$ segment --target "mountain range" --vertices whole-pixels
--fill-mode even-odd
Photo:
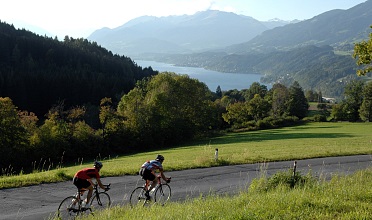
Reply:
[[[131,57],[138,56],[149,53],[190,53],[218,49],[235,44],[242,43],[250,40],[265,31],[271,28],[284,25],[290,23],[278,19],[265,22],[261,22],[249,16],[238,15],[230,12],[225,12],[212,10],[198,12],[193,15],[171,16],[163,17],[145,16],[139,17],[130,21],[119,27],[113,29],[105,28],[93,32],[87,39],[95,41],[116,53],[123,54]]]
[[[308,45],[329,45],[339,50],[349,50],[353,49],[353,44],[367,38],[370,31],[370,26],[372,23],[372,1],[369,0],[346,10],[337,9],[326,12],[304,21],[275,28],[268,30],[248,41],[241,44],[234,45],[230,47],[225,51],[232,53],[245,53],[253,51],[258,51],[287,50]]]
[[[196,53],[208,51],[222,51],[228,53],[241,54],[252,52],[264,52],[276,50],[287,50],[308,45],[330,45],[341,50],[352,50],[352,44],[368,37],[368,32],[372,19],[372,1],[370,0],[346,10],[337,9],[326,12],[304,21],[285,21],[278,19],[262,22],[248,16],[239,15],[229,12],[210,10],[198,12],[193,15],[170,16],[164,17],[144,16],[136,18],[114,29],[103,28],[92,33],[87,39],[95,42],[116,53],[132,57],[141,56],[151,53],[160,54],[175,54]]]
[[[275,20],[270,23],[260,21],[248,16],[243,16],[232,13],[208,10],[191,15],[160,17],[140,17],[114,29],[105,28],[94,32],[88,38],[116,53],[127,55],[135,59],[151,60],[183,66],[201,67],[222,72],[259,73],[263,75],[262,81],[269,83],[281,82],[287,85],[297,80],[305,90],[312,90],[321,91],[325,96],[340,98],[347,83],[357,78],[355,72],[358,67],[351,56],[355,43],[368,39],[372,22],[372,0],[369,0],[346,10],[336,9],[317,15],[310,19],[301,21],[287,22]]]

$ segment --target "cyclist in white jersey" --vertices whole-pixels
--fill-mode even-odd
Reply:
[[[159,170],[161,178],[169,183],[169,178],[166,178],[163,172],[163,168],[162,164],[164,160],[164,158],[162,155],[158,155],[155,160],[147,161],[141,166],[141,169],[140,173],[142,174],[143,179],[145,179],[147,184],[150,182],[152,182],[146,193],[146,197],[149,199],[150,198],[149,193],[158,183],[158,178],[156,178],[155,171],[158,170]]]

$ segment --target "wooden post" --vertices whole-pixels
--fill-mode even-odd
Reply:
[[[215,151],[215,160],[217,163],[218,159],[218,148],[216,148]]]
[[[295,181],[296,171],[296,167],[297,161],[294,161],[293,174],[292,178],[292,182],[291,187],[293,188],[295,185]]]

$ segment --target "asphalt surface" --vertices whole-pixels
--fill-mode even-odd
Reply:
[[[276,162],[217,167],[169,172],[165,172],[167,177],[172,177],[172,181],[170,185],[172,189],[172,201],[182,201],[189,198],[193,198],[212,193],[222,195],[227,194],[231,195],[247,189],[251,181],[264,173],[269,176],[279,171],[293,169],[294,165],[294,161],[286,161],[282,162]],[[34,220],[47,219],[54,215],[61,201],[66,197],[75,193],[76,189],[71,181],[58,183],[37,185],[33,186],[0,190],[0,197],[2,200],[0,207],[0,219],[13,219]],[[297,161],[296,166],[297,171],[305,174],[310,170],[316,176],[328,179],[337,174],[350,174],[358,170],[367,168],[372,166],[372,155],[356,155],[358,156],[336,157],[320,158]],[[131,192],[135,187],[143,184],[143,180],[138,176],[126,176],[102,178],[102,182],[105,184],[111,183],[111,188],[108,192],[112,199],[113,205],[124,205],[128,204],[128,200]]]

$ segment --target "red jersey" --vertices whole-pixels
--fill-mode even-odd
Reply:
[[[99,171],[98,173],[97,169],[93,168],[86,168],[84,169],[83,169],[77,172],[77,173],[73,176],[78,178],[81,179],[89,179],[93,178],[97,179],[100,178]]]

